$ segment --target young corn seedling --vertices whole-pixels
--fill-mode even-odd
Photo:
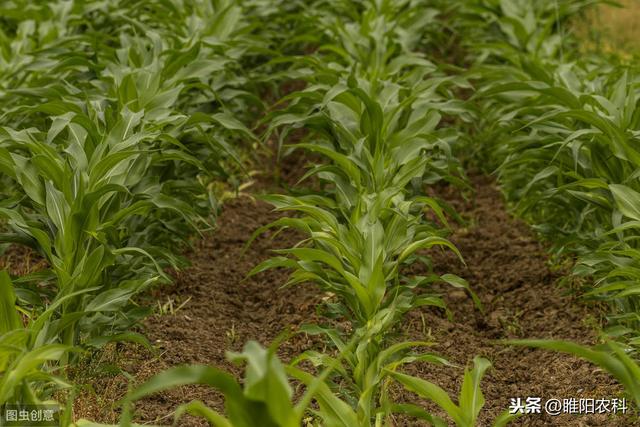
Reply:
[[[339,298],[333,313],[351,321],[353,333],[345,333],[331,328],[311,328],[308,332],[325,334],[345,358],[337,371],[341,386],[333,382],[331,389],[343,389],[344,398],[356,409],[357,426],[382,425],[391,417],[388,390],[391,379],[387,372],[415,360],[443,363],[443,359],[429,354],[412,354],[411,349],[430,345],[423,342],[392,342],[393,330],[406,312],[422,305],[445,306],[437,295],[418,295],[411,290],[415,286],[427,286],[437,280],[468,288],[461,278],[449,275],[403,280],[402,266],[413,261],[418,250],[440,245],[458,252],[435,225],[422,219],[422,212],[429,208],[446,225],[443,209],[435,199],[415,194],[419,192],[428,168],[434,181],[440,177],[436,159],[447,158],[447,144],[434,135],[440,117],[425,91],[423,99],[418,89],[416,96],[398,84],[377,81],[373,83],[351,76],[342,84],[336,74],[338,84],[325,90],[321,85],[290,96],[301,99],[301,103],[290,108],[275,119],[275,125],[305,124],[313,133],[307,142],[295,145],[328,158],[326,163],[312,168],[306,176],[317,175],[326,186],[322,193],[296,197],[277,195],[265,197],[279,210],[297,212],[299,216],[281,219],[257,231],[256,235],[271,227],[295,228],[310,236],[294,248],[278,251],[280,255],[256,267],[250,274],[255,274],[269,268],[286,267],[294,269],[289,284],[313,281]],[[310,352],[300,357],[294,364],[307,360],[319,366],[329,366],[338,363],[331,356]],[[347,351],[345,343],[352,337],[360,344],[355,349]],[[313,109],[304,105],[307,101],[318,102]],[[414,182],[414,192],[407,189]]]
[[[456,250],[437,227],[421,219],[422,212],[426,209],[433,211],[443,224],[448,224],[443,209],[436,199],[423,196],[408,197],[407,187],[413,182],[422,182],[428,168],[433,165],[432,178],[438,176],[438,161],[431,162],[427,155],[432,149],[437,160],[443,143],[428,133],[436,128],[440,115],[418,103],[414,115],[410,104],[399,101],[393,85],[379,96],[388,101],[384,104],[376,102],[351,79],[350,86],[338,86],[331,92],[334,97],[325,99],[324,110],[303,121],[319,134],[319,140],[295,145],[327,157],[330,163],[312,168],[306,176],[317,174],[327,185],[326,195],[312,195],[299,197],[271,196],[267,198],[279,210],[299,211],[305,216],[277,221],[269,227],[294,227],[310,234],[310,240],[302,243],[313,243],[313,249],[299,247],[280,252],[300,258],[299,264],[285,257],[277,258],[257,267],[253,273],[278,266],[297,266],[301,271],[291,277],[297,283],[315,276],[316,262],[330,268],[333,273],[319,277],[329,287],[333,277],[340,278],[341,285],[328,289],[350,300],[349,309],[359,325],[364,323],[382,307],[388,283],[399,285],[400,266],[419,249],[440,245]],[[398,121],[400,116],[408,117],[409,123],[405,128]],[[461,279],[446,276],[449,282],[464,283]],[[395,106],[383,112],[381,105]],[[427,111],[426,118],[416,114]]]
[[[480,386],[480,381],[491,365],[488,360],[476,356],[473,361],[473,366],[471,370],[465,369],[460,395],[458,399],[458,404],[454,403],[446,392],[437,385],[425,380],[396,372],[390,372],[391,376],[408,390],[413,392],[424,398],[431,400],[443,410],[454,422],[457,427],[472,427],[477,425],[478,419],[485,402]],[[429,413],[419,406],[410,404],[393,405],[394,412],[405,413],[428,422],[435,427],[444,427],[448,425],[446,421]],[[505,426],[518,417],[505,411],[494,420],[491,426],[496,427]]]

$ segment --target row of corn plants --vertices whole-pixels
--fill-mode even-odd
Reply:
[[[640,128],[639,87],[636,67],[594,54],[577,55],[577,42],[569,33],[569,20],[596,1],[531,1],[477,0],[460,5],[462,12],[453,26],[460,30],[469,52],[470,78],[480,86],[474,98],[478,114],[477,125],[470,131],[481,144],[477,147],[478,157],[490,169],[496,168],[500,183],[508,200],[512,201],[516,213],[527,220],[552,243],[555,254],[576,258],[573,274],[582,278],[584,297],[608,302],[611,308],[605,343],[592,348],[556,341],[527,341],[519,343],[571,353],[586,358],[611,372],[625,387],[630,396],[640,405],[640,367],[637,363],[640,325],[638,227],[640,207],[638,132]]]
[[[228,171],[241,172],[232,143],[241,138],[251,142],[252,135],[237,118],[246,118],[252,106],[260,106],[244,76],[261,49],[251,37],[251,27],[237,1],[160,2],[23,1],[0,1],[0,98],[5,107],[0,117],[1,243],[27,246],[47,263],[45,269],[12,278],[6,271],[0,272],[0,404],[33,404],[51,399],[58,390],[72,387],[64,378],[67,365],[77,360],[81,353],[114,341],[129,340],[144,343],[146,339],[130,330],[149,312],[135,304],[132,298],[147,287],[170,280],[164,270],[185,265],[176,252],[192,233],[212,229],[216,202],[214,180],[234,180]]]
[[[315,2],[309,7],[295,10],[307,19],[289,42],[310,44],[314,54],[277,56],[271,64],[290,63],[286,75],[305,82],[305,88],[285,96],[264,121],[269,127],[265,139],[275,139],[282,154],[304,149],[320,160],[311,165],[292,195],[276,194],[263,197],[279,211],[291,213],[255,232],[296,230],[306,237],[292,248],[277,251],[276,256],[254,268],[251,275],[273,268],[287,268],[292,272],[287,286],[315,283],[330,297],[323,311],[328,324],[305,326],[301,332],[324,336],[333,349],[329,352],[309,350],[284,367],[275,355],[276,343],[268,350],[249,342],[242,354],[230,354],[231,360],[247,363],[244,388],[227,374],[209,366],[178,367],[156,376],[128,395],[121,425],[132,425],[131,403],[141,397],[183,384],[207,384],[225,393],[225,416],[195,401],[176,410],[177,419],[185,413],[202,416],[215,426],[298,426],[302,424],[332,426],[392,426],[399,415],[420,419],[439,427],[448,423],[417,404],[396,401],[392,389],[398,384],[439,406],[458,426],[475,426],[484,402],[479,382],[491,363],[476,357],[473,369],[466,371],[458,403],[436,384],[401,372],[404,365],[415,362],[449,364],[443,357],[425,351],[432,342],[402,340],[397,329],[408,312],[427,305],[447,309],[442,296],[431,288],[438,282],[465,289],[480,308],[480,304],[463,279],[452,274],[435,274],[432,260],[421,250],[440,247],[461,255],[447,237],[448,217],[458,218],[454,210],[437,198],[424,196],[426,187],[441,181],[466,186],[459,163],[451,156],[460,134],[443,124],[443,115],[461,123],[471,119],[463,102],[455,99],[453,90],[468,87],[466,80],[447,74],[417,51],[429,34],[421,19],[431,16],[427,1],[361,1]],[[305,385],[303,397],[293,401],[289,377]],[[422,261],[426,274],[418,276],[404,274],[407,266]],[[289,144],[291,134],[302,128],[305,137]],[[510,417],[504,414],[494,424],[504,426]],[[316,375],[301,369],[313,367]]]

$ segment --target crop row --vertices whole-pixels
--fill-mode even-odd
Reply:
[[[582,298],[608,302],[610,307],[602,345],[590,348],[563,342],[528,341],[528,344],[568,352],[590,360],[611,372],[635,400],[640,404],[640,367],[637,362],[640,326],[638,226],[640,206],[638,131],[640,125],[639,90],[637,67],[614,58],[582,53],[569,33],[569,19],[595,3],[591,1],[556,2],[494,1],[479,0],[466,6],[481,13],[470,14],[453,25],[474,35],[468,46],[474,53],[468,75],[479,86],[474,99],[481,118],[474,130],[489,167],[496,167],[501,187],[517,214],[531,223],[538,232],[550,242],[558,259],[570,258]]]
[[[13,1],[0,4],[0,97],[5,107],[0,118],[0,154],[2,243],[26,246],[46,267],[13,278],[3,270],[0,281],[0,404],[37,404],[71,387],[64,379],[67,365],[78,360],[82,353],[102,348],[106,343],[129,340],[148,345],[144,337],[130,330],[149,312],[132,302],[133,297],[150,286],[170,280],[165,270],[185,265],[178,252],[192,234],[212,228],[216,206],[213,180],[230,179],[234,172],[233,159],[238,157],[230,142],[253,135],[233,115],[252,101],[242,74],[241,59],[252,56],[248,22],[242,22],[239,6],[230,1],[174,3],[154,2],[49,2]]]

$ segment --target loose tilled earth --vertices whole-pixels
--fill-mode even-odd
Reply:
[[[442,288],[453,315],[451,322],[440,309],[416,310],[408,315],[403,327],[404,338],[435,341],[434,351],[444,356],[459,367],[447,367],[422,364],[406,367],[407,371],[434,382],[457,397],[465,367],[477,354],[492,360],[493,366],[481,384],[486,401],[480,425],[490,426],[492,420],[507,408],[511,397],[572,398],[612,398],[621,396],[621,389],[610,376],[590,364],[565,354],[501,345],[495,341],[508,338],[561,338],[589,344],[594,343],[602,311],[579,300],[564,286],[557,285],[562,274],[552,271],[544,246],[538,242],[526,225],[512,218],[507,211],[501,195],[491,178],[479,175],[471,179],[477,193],[466,201],[452,188],[442,188],[439,195],[449,201],[467,220],[467,224],[457,227],[451,238],[463,254],[467,267],[447,252],[430,251],[440,272],[451,272],[466,278],[483,303],[483,315],[465,294],[452,288]],[[155,354],[135,345],[114,345],[77,371],[74,380],[87,385],[75,405],[76,416],[103,422],[116,422],[119,412],[113,402],[125,394],[129,377],[137,383],[168,367],[190,363],[201,363],[221,367],[242,376],[242,369],[229,363],[224,356],[227,350],[239,351],[247,340],[256,340],[267,345],[285,329],[296,330],[301,324],[321,321],[315,309],[327,297],[312,285],[281,288],[287,277],[287,271],[272,271],[247,279],[246,273],[259,262],[270,256],[270,249],[292,246],[299,236],[282,234],[273,239],[267,232],[243,253],[245,242],[257,228],[277,218],[269,206],[245,195],[226,203],[217,231],[201,240],[187,255],[193,266],[174,275],[175,284],[154,291],[144,299],[150,304],[164,305],[165,309],[146,320],[144,332],[157,349]],[[219,410],[223,404],[222,395],[202,387],[185,387],[140,401],[136,407],[137,419],[144,422],[171,424],[173,410],[181,403],[197,399]],[[511,425],[539,426],[640,426],[636,418],[605,415],[551,417],[531,414],[522,418]],[[281,345],[279,354],[285,361],[309,348],[323,344],[315,338],[298,333]],[[185,427],[207,425],[203,420],[187,417],[178,422]],[[396,424],[404,426],[423,425],[414,421],[398,419]],[[397,388],[403,399],[416,401],[416,397]],[[441,415],[436,408],[425,402],[428,408]]]

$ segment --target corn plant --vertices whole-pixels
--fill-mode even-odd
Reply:
[[[397,372],[390,372],[390,375],[407,389],[423,397],[432,401],[448,414],[458,427],[471,427],[477,425],[478,417],[485,402],[480,386],[480,381],[491,365],[486,359],[479,357],[474,357],[472,369],[465,369],[460,395],[458,399],[458,404],[454,403],[446,392],[435,384],[425,380]],[[429,413],[417,405],[405,404],[395,405],[394,410],[400,413],[405,413],[426,421],[437,427],[443,427],[448,425],[444,420]],[[495,419],[492,425],[496,427],[504,426],[518,417],[505,411]]]
[[[251,275],[270,268],[285,267],[293,269],[289,284],[313,281],[338,298],[327,314],[350,320],[351,331],[317,327],[305,330],[327,336],[344,359],[337,370],[337,381],[329,388],[342,391],[343,398],[355,409],[356,426],[383,425],[390,415],[388,389],[391,379],[384,369],[417,360],[444,363],[436,355],[413,353],[413,349],[429,345],[421,342],[392,342],[394,329],[407,311],[425,305],[444,307],[442,299],[434,294],[417,294],[412,289],[441,281],[469,289],[465,281],[453,275],[406,278],[402,273],[403,265],[418,259],[416,251],[441,245],[457,252],[438,225],[425,220],[422,212],[431,211],[446,225],[445,208],[438,200],[421,195],[423,184],[445,179],[461,181],[452,172],[457,170],[450,154],[450,142],[455,134],[437,128],[441,117],[439,113],[454,105],[441,96],[453,79],[425,76],[433,71],[428,62],[410,60],[403,62],[402,49],[392,50],[390,56],[376,55],[395,39],[387,29],[400,28],[389,8],[392,2],[363,2],[346,15],[356,22],[352,24],[329,24],[325,26],[331,44],[324,45],[329,52],[339,52],[335,58],[330,55],[304,60],[302,65],[309,67],[308,87],[285,98],[289,106],[270,117],[272,131],[285,127],[278,137],[284,141],[292,128],[303,127],[310,132],[306,140],[293,146],[321,155],[327,161],[312,167],[304,177],[318,176],[323,191],[295,197],[279,195],[265,197],[279,210],[299,213],[296,217],[281,219],[257,231],[256,236],[271,227],[299,229],[309,237],[293,248],[279,251],[279,256],[256,267]],[[295,362],[310,361],[318,366],[335,366],[336,360],[328,355],[308,351]],[[365,38],[362,47],[352,42],[373,26],[379,31],[368,41],[379,50],[366,58]],[[353,337],[360,344],[352,350],[346,345]]]
[[[288,258],[277,258],[257,267],[253,273],[278,266],[294,266],[300,271],[292,276],[292,281],[299,282],[315,277],[332,292],[338,292],[348,303],[348,309],[360,325],[366,323],[384,304],[385,296],[398,294],[386,291],[389,285],[400,286],[401,265],[420,249],[440,245],[458,252],[434,225],[421,220],[421,213],[428,209],[433,212],[447,225],[444,209],[438,200],[423,196],[407,197],[406,187],[413,182],[422,183],[428,167],[433,181],[439,178],[438,167],[446,171],[448,165],[440,163],[440,153],[448,147],[429,133],[434,130],[440,118],[439,114],[418,101],[413,112],[410,104],[399,101],[395,86],[388,87],[387,103],[376,102],[352,80],[352,88],[337,86],[332,92],[333,98],[326,98],[323,110],[304,120],[322,139],[295,145],[327,157],[330,163],[312,168],[307,175],[317,174],[322,182],[328,183],[325,195],[312,195],[299,197],[273,196],[266,198],[280,210],[298,211],[306,215],[302,218],[278,220],[271,227],[294,227],[310,234],[309,242],[316,248],[295,248],[280,252],[299,258],[298,264]],[[462,284],[462,279],[445,276],[450,283]],[[302,120],[285,113],[283,118],[292,122]],[[402,115],[408,117],[409,123],[399,121]],[[381,105],[394,106],[387,111],[382,110]],[[426,156],[433,151],[434,162]],[[417,113],[428,110],[424,117]]]
[[[142,247],[127,246],[132,234],[121,233],[133,215],[139,215],[154,209],[178,211],[188,221],[191,210],[189,205],[162,193],[162,189],[144,181],[145,169],[156,162],[167,161],[156,153],[140,150],[145,141],[151,141],[159,135],[152,133],[134,134],[141,118],[126,110],[113,124],[111,129],[101,129],[83,112],[68,113],[55,119],[47,133],[31,129],[20,131],[4,128],[1,142],[2,172],[11,177],[24,192],[26,198],[1,211],[15,237],[22,237],[48,261],[51,275],[45,278],[54,282],[43,294],[35,293],[32,286],[29,301],[41,301],[32,306],[35,314],[50,301],[64,300],[59,307],[59,316],[72,315],[69,319],[58,322],[57,326],[41,333],[37,341],[42,344],[57,340],[58,335],[63,335],[61,341],[67,345],[76,345],[83,333],[92,338],[111,335],[112,331],[123,331],[139,318],[140,310],[134,308],[131,312],[123,310],[131,296],[145,287],[166,277],[155,259]],[[127,272],[117,265],[129,264],[132,269]]]
[[[3,2],[6,20],[2,22],[0,75],[11,75],[0,89],[2,101],[18,106],[4,110],[0,122],[7,125],[0,130],[0,173],[4,184],[0,215],[4,220],[1,241],[30,246],[47,261],[47,269],[2,284],[13,288],[18,302],[7,292],[7,307],[19,310],[28,319],[26,326],[3,331],[3,365],[2,402],[31,402],[50,396],[56,384],[67,386],[50,373],[62,370],[79,346],[99,347],[112,340],[132,340],[146,344],[146,339],[129,331],[148,311],[131,303],[134,296],[151,285],[169,280],[162,269],[185,264],[175,252],[193,232],[211,228],[211,219],[216,208],[215,197],[209,187],[212,179],[233,179],[229,161],[240,163],[230,142],[252,136],[230,110],[245,111],[247,103],[256,103],[240,74],[240,60],[252,47],[238,4],[218,1],[174,5],[172,12],[179,20],[147,20],[169,4],[162,2],[128,2],[121,14],[110,11],[110,3],[37,2],[27,6],[24,2]],[[19,7],[35,10],[34,21],[25,21]],[[102,33],[93,31],[102,24]]]
[[[342,390],[343,398],[350,406],[355,408],[352,426],[388,425],[395,414],[403,414],[427,421],[436,426],[448,425],[445,421],[414,404],[394,402],[387,393],[393,383],[397,382],[426,399],[431,400],[440,406],[460,426],[470,427],[476,425],[476,419],[484,403],[480,387],[480,381],[485,371],[491,365],[486,359],[478,358],[474,361],[475,367],[471,374],[466,371],[459,407],[455,405],[447,393],[436,385],[416,377],[402,373],[401,368],[406,364],[421,362],[450,365],[445,359],[435,354],[412,350],[418,348],[426,348],[434,343],[413,341],[388,342],[391,330],[411,307],[408,300],[401,300],[391,307],[381,310],[375,318],[370,321],[370,327],[355,330],[350,339],[357,344],[354,348],[342,340],[335,330],[310,325],[302,330],[308,334],[325,334],[340,352],[337,358],[314,351],[307,351],[292,362],[293,367],[304,361],[309,362],[318,367],[333,367],[336,373],[325,381],[329,390]],[[296,378],[307,383],[313,378],[302,371],[293,371]],[[500,419],[508,420],[507,415],[503,415]],[[499,419],[496,425],[503,425]]]

